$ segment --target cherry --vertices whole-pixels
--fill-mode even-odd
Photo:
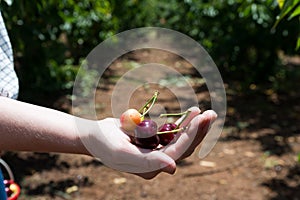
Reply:
[[[133,142],[138,146],[142,148],[151,149],[155,149],[159,144],[159,138],[157,134],[157,123],[152,120],[150,120],[146,119],[137,125],[134,132],[134,140]]]
[[[135,109],[129,109],[122,113],[122,114],[120,118],[121,128],[125,131],[130,132],[134,131],[134,130],[138,124],[142,121],[142,115]]]
[[[120,117],[120,121],[122,130],[132,139],[132,138],[134,135],[134,131],[136,127],[140,122],[144,120],[145,117],[151,109],[155,102],[156,102],[159,92],[157,90],[154,94],[139,110],[133,109],[132,108],[125,111]]]
[[[142,148],[154,149],[160,144],[164,146],[169,144],[174,138],[176,133],[183,130],[187,127],[180,127],[182,123],[186,120],[191,111],[188,110],[184,112],[176,113],[169,113],[161,114],[160,117],[169,117],[173,116],[180,117],[178,125],[174,123],[168,123],[161,126],[158,132],[157,125],[154,121],[150,120],[144,120],[147,115],[156,101],[158,97],[159,92],[157,90],[152,97],[138,110],[134,109],[129,109],[124,112],[120,117],[120,121],[122,130],[130,137],[132,143]]]
[[[173,135],[176,133],[170,132],[172,133],[168,133],[158,134],[160,142],[160,144],[164,146],[168,144],[173,140],[175,136]],[[159,132],[171,131],[176,129],[177,127],[178,126],[174,123],[167,123],[165,124],[164,124],[159,128]]]

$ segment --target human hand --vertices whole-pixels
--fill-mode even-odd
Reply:
[[[166,146],[160,149],[159,151],[164,152],[174,160],[179,161],[186,158],[192,154],[196,148],[202,141],[208,132],[211,125],[217,118],[217,114],[213,110],[209,110],[204,112],[200,115],[200,109],[197,107],[192,107],[187,110],[191,110],[191,112],[185,121],[181,125],[181,127],[187,127],[184,132],[178,133],[176,134],[176,138],[174,138],[173,142]],[[145,178],[149,179],[153,178],[158,175],[162,171],[156,170],[151,172],[141,174],[137,174]],[[178,124],[181,120],[180,118],[176,123]]]
[[[81,129],[80,127],[89,129],[86,135],[80,135],[82,142],[91,156],[99,159],[102,163],[111,168],[120,171],[131,173],[147,179],[153,178],[155,176],[149,176],[153,171],[157,171],[157,173],[164,172],[171,174],[175,173],[176,165],[174,160],[166,154],[160,151],[155,151],[153,150],[140,148],[131,143],[130,137],[123,132],[120,128],[120,123],[119,119],[113,118],[105,118],[107,119],[86,123],[88,124],[76,125]]]
[[[162,172],[173,174],[176,169],[176,161],[183,159],[190,155],[201,142],[208,131],[209,125],[215,120],[216,116],[215,111],[207,111],[201,114],[199,108],[193,107],[189,109],[191,113],[182,125],[188,127],[184,132],[176,134],[177,136],[174,142],[158,150],[152,150],[140,148],[131,143],[129,136],[125,134],[121,131],[120,126],[119,119],[109,118],[98,121],[92,125],[88,125],[89,129],[89,135],[80,138],[91,155],[101,160],[107,166],[114,169],[134,174],[146,179],[150,179]]]

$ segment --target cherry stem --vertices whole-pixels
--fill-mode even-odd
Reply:
[[[154,95],[138,110],[141,114],[142,112],[142,116],[140,117],[143,117],[149,112],[156,101],[159,93],[158,91],[155,91]]]
[[[184,111],[186,112],[184,116],[181,120],[177,125],[176,128],[179,128],[181,124],[185,121],[191,112],[190,110],[186,110],[188,111]]]
[[[185,115],[189,112],[191,111],[183,111],[185,112],[177,113],[169,113],[161,114],[160,117],[164,117],[175,116],[181,116]]]
[[[182,128],[178,128],[170,131],[165,131],[157,132],[157,134],[164,134],[173,133],[177,133],[177,132],[185,130],[185,127],[180,127]]]
[[[177,123],[176,129],[178,129],[183,122],[184,122],[191,112],[192,111],[188,110],[187,111],[179,113],[171,113],[161,114],[160,117],[164,117],[177,116],[184,116],[178,124]]]

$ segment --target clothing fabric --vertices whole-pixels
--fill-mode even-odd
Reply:
[[[18,97],[19,88],[19,84],[17,76],[15,72],[14,67],[13,53],[11,45],[7,31],[3,20],[1,12],[0,13],[0,95],[15,99]]]

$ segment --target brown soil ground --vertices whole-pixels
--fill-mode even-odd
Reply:
[[[228,107],[225,126],[218,142],[209,155],[202,159],[197,156],[199,149],[191,156],[183,161],[179,162],[175,175],[161,174],[151,180],[145,180],[133,175],[111,170],[88,156],[47,153],[6,152],[3,157],[10,165],[22,190],[20,200],[74,199],[125,200],[139,199],[144,200],[170,199],[177,200],[187,199],[192,200],[214,200],[218,199],[239,200],[300,200],[300,167],[297,163],[297,156],[300,151],[300,105],[300,96],[296,91],[283,94],[278,94],[271,90],[259,90],[253,87],[247,95],[239,95],[234,89],[234,82],[227,81],[226,86]],[[100,83],[96,98],[98,102],[97,113],[99,119],[111,116],[111,97],[115,82],[112,77],[118,78],[136,63],[160,62],[173,67],[181,73],[189,75],[195,79],[199,77],[187,62],[171,54],[159,51],[142,51],[129,54],[114,62],[106,73],[105,79]],[[201,110],[206,110],[210,108],[210,97],[204,84],[196,82],[193,86],[196,92]],[[160,99],[168,112],[178,111],[178,103],[166,88],[160,88]],[[142,105],[148,97],[152,95],[152,89],[158,87],[154,85],[149,88],[139,88],[131,101],[131,105]],[[70,102],[67,98],[63,97],[45,104],[41,100],[39,104],[65,111],[70,112]],[[83,111],[82,116],[89,117]]]

